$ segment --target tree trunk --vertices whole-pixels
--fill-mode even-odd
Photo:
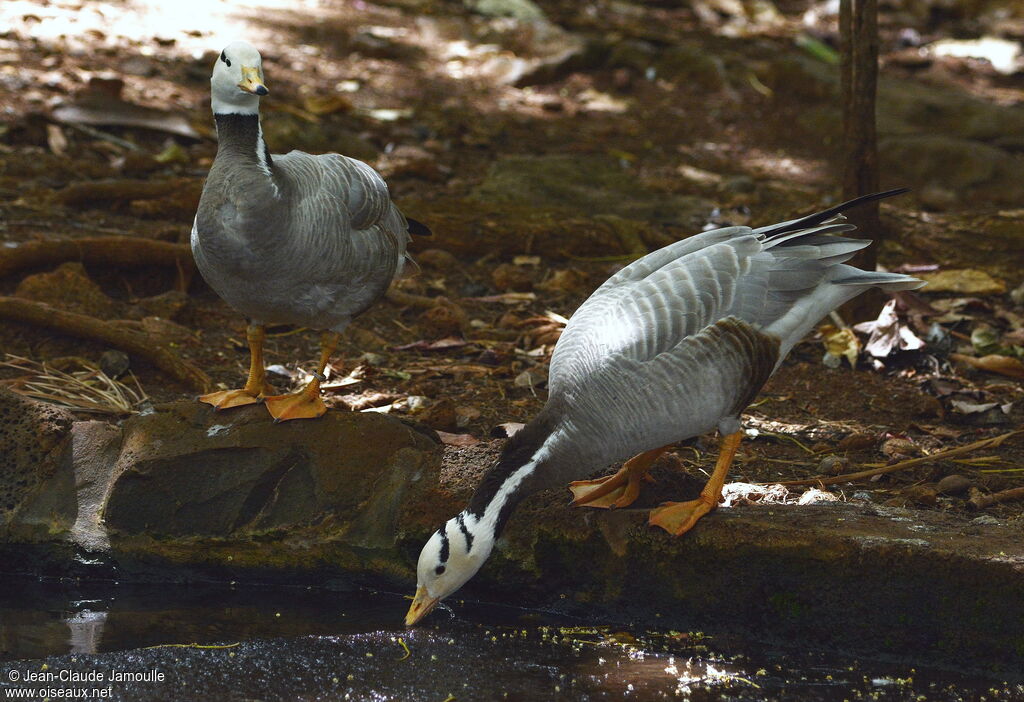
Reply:
[[[879,191],[879,184],[876,122],[876,100],[878,63],[877,0],[840,0],[840,13],[842,129],[842,171],[843,200]],[[862,236],[873,239],[875,243],[855,256],[850,263],[866,270],[875,270],[877,261],[877,251],[885,235],[879,219],[879,205],[877,201],[868,203],[849,212],[847,216]],[[861,321],[871,318],[881,305],[884,295],[873,288],[844,306],[843,313],[849,322]]]

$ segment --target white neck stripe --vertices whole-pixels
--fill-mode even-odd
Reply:
[[[499,515],[511,496],[523,481],[534,472],[539,464],[551,455],[551,449],[550,445],[559,439],[560,433],[556,432],[549,436],[533,455],[530,460],[512,473],[502,484],[500,488],[488,504],[480,521],[487,529],[491,535],[495,532]]]

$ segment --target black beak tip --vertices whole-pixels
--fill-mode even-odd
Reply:
[[[255,92],[258,96],[264,96],[269,93],[268,89],[264,86],[261,85],[256,87]]]

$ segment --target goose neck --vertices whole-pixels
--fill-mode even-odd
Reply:
[[[259,114],[224,114],[214,113],[218,137],[218,156],[225,155],[253,163],[268,177],[273,176],[273,164],[271,156],[264,140]]]
[[[546,486],[545,474],[549,469],[556,450],[561,441],[561,429],[553,418],[543,412],[515,435],[506,444],[496,463],[485,475],[471,500],[467,511],[496,538],[500,534],[512,513],[521,500],[530,494]]]

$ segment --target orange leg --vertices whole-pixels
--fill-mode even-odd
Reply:
[[[632,503],[639,495],[640,481],[643,479],[652,480],[646,475],[651,466],[670,446],[665,446],[644,452],[628,460],[617,473],[596,480],[574,481],[568,485],[574,496],[573,505],[609,509],[625,507]]]
[[[266,377],[263,358],[263,344],[265,337],[265,328],[261,325],[250,324],[247,328],[246,336],[250,351],[250,368],[247,382],[242,389],[220,391],[207,394],[199,397],[199,401],[213,405],[217,410],[257,403],[269,392],[273,392],[273,388],[266,382]]]
[[[268,410],[277,422],[303,418],[317,418],[326,413],[327,408],[320,396],[320,384],[324,377],[323,373],[330,358],[336,349],[340,337],[338,333],[326,332],[321,339],[321,354],[316,374],[312,380],[303,388],[296,393],[266,397],[265,402]]]
[[[720,444],[720,450],[717,462],[712,474],[702,491],[698,499],[680,503],[666,502],[650,512],[648,523],[662,528],[677,537],[690,530],[702,516],[715,509],[721,499],[725,478],[735,456],[742,437],[742,431],[722,437]]]

